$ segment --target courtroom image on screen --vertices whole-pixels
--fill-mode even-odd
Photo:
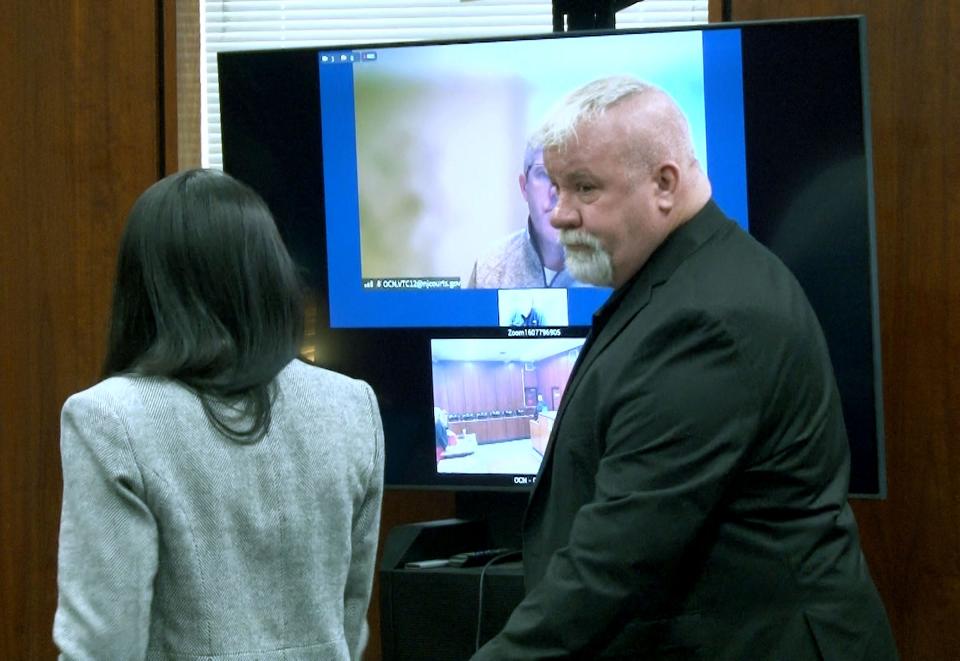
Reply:
[[[437,473],[535,475],[546,449],[555,414],[585,338],[498,338],[494,339],[435,339],[431,341]]]

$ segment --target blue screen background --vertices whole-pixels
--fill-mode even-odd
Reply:
[[[561,39],[537,39],[467,44],[417,45],[360,51],[323,51],[320,57],[320,95],[325,214],[328,257],[330,323],[333,328],[432,327],[498,327],[498,291],[486,289],[374,289],[362,287],[360,199],[358,176],[355,89],[355,76],[360,67],[378,67],[378,73],[403,72],[409,75],[437,76],[473,67],[486,72],[517,69],[517,63],[543,59],[554,63],[548,70],[556,75],[535,75],[531,77],[534,93],[523,121],[531,124],[547,107],[547,101],[595,77],[628,72],[663,88],[675,98],[689,118],[696,150],[713,184],[714,197],[724,211],[748,230],[747,188],[744,134],[740,29],[650,33],[630,33]],[[594,311],[607,299],[610,289],[586,287],[566,290],[570,326],[589,326]]]

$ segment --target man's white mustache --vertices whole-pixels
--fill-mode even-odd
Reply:
[[[599,240],[595,237],[582,230],[571,230],[565,229],[560,231],[560,242],[566,247],[586,247],[595,250],[602,250],[603,248]]]

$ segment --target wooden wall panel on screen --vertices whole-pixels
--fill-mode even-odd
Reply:
[[[520,372],[523,363],[512,362],[505,364],[500,364],[497,375],[497,395],[496,410],[505,411],[515,411],[523,406],[522,386]]]
[[[128,209],[138,194],[161,174],[158,63],[158,12],[156,3],[104,2],[65,3],[46,1],[22,3],[0,23],[0,40],[6,53],[0,60],[0,120],[4,168],[0,183],[0,315],[0,351],[3,357],[3,378],[0,382],[0,592],[0,659],[53,658],[51,631],[56,599],[56,549],[61,491],[59,445],[59,410],[66,396],[95,382],[103,356],[117,241]]]
[[[444,363],[448,402],[450,406],[449,411],[453,411],[458,413],[462,413],[472,409],[472,404],[468,403],[463,372],[463,364],[458,362],[446,362]]]
[[[552,393],[554,388],[558,388],[562,392],[569,378],[575,358],[568,352],[564,352],[541,361],[538,365],[538,380],[540,384],[540,391],[548,408],[554,409],[553,397]]]
[[[449,390],[448,385],[448,372],[443,361],[439,363],[433,363],[432,370],[432,378],[433,396],[435,405],[450,412],[457,412],[448,394]]]
[[[868,562],[887,605],[903,659],[958,658],[960,637],[955,622],[960,616],[960,472],[960,405],[960,229],[955,216],[960,204],[960,135],[954,123],[960,109],[960,79],[950,63],[960,61],[960,12],[952,0],[908,4],[894,0],[850,1],[830,0],[732,0],[733,20],[864,14],[867,18],[873,140],[884,394],[888,496],[885,501],[858,501],[854,503]]]
[[[461,363],[461,371],[464,387],[464,399],[467,410],[466,412],[475,413],[481,405],[482,391],[482,381],[480,380],[476,363]]]
[[[477,364],[478,366],[478,372],[480,376],[481,411],[488,414],[496,408],[497,402],[496,383],[497,385],[497,373],[501,364],[492,362],[481,362]]]

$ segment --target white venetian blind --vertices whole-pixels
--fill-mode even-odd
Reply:
[[[199,0],[201,4],[201,159],[204,166],[222,168],[216,55],[220,51],[289,48],[315,46],[546,33],[552,30],[552,4],[550,0],[219,0]],[[708,0],[645,0],[617,13],[617,28],[707,22]]]

